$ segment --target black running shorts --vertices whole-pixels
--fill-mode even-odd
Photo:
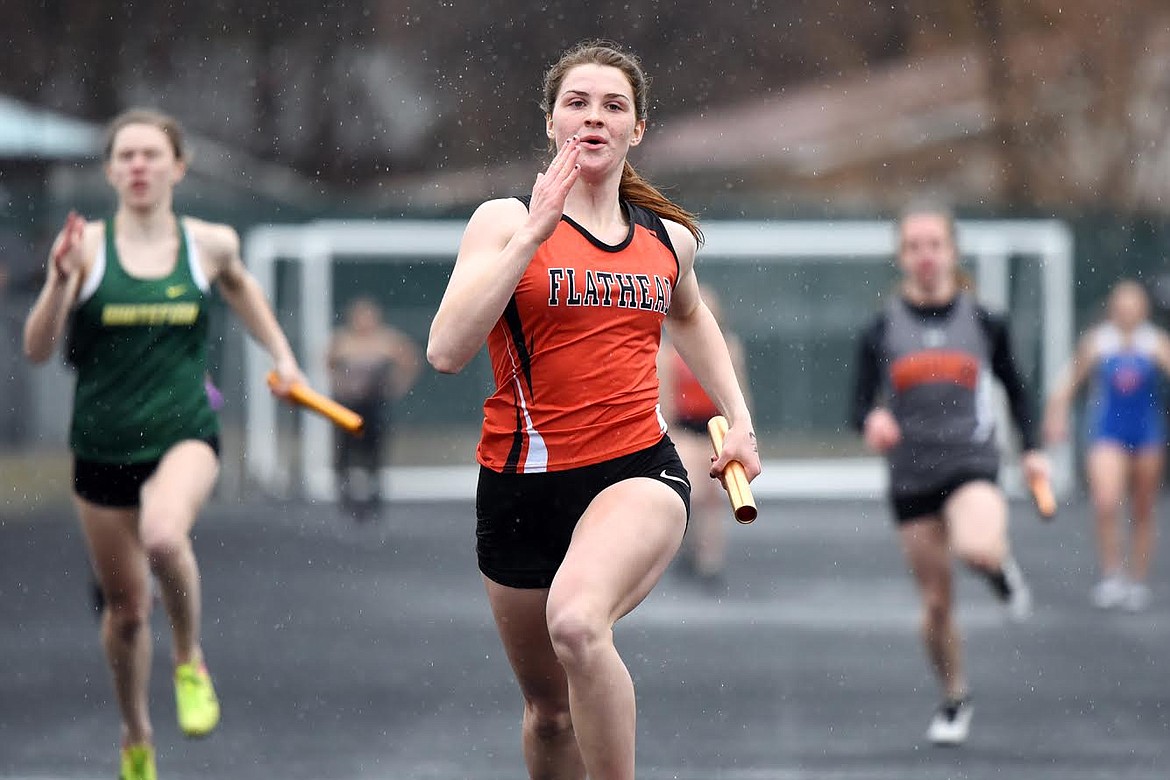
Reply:
[[[919,519],[939,517],[946,502],[955,491],[967,484],[978,481],[988,481],[993,483],[997,482],[997,472],[972,472],[959,473],[934,489],[919,493],[899,495],[891,495],[890,499],[897,526]]]
[[[689,519],[691,489],[686,472],[670,439],[664,436],[658,443],[644,450],[597,464],[563,471],[525,474],[502,474],[481,466],[476,499],[476,543],[479,568],[489,579],[507,587],[537,589],[549,587],[566,554],[576,524],[594,498],[607,487],[630,478],[645,477],[657,480],[674,490],[681,497]]]
[[[73,487],[76,495],[92,504],[113,508],[136,508],[140,506],[140,492],[143,484],[153,475],[159,464],[159,460],[131,463],[93,461],[75,457],[73,464]],[[204,440],[218,456],[220,444],[217,435]]]

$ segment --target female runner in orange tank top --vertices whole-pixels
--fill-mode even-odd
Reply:
[[[625,158],[644,136],[648,101],[645,76],[636,57],[607,42],[586,42],[567,52],[546,74],[544,86],[546,133],[557,153],[545,172],[538,174],[529,199],[498,199],[482,203],[469,221],[444,298],[432,323],[427,355],[439,372],[457,373],[487,342],[497,387],[485,403],[485,423],[477,455],[481,467],[477,506],[477,551],[490,605],[523,697],[523,747],[530,777],[633,780],[635,762],[635,697],[631,677],[614,646],[613,625],[645,599],[679,548],[687,521],[689,486],[658,407],[656,360],[664,319],[672,342],[731,425],[722,456],[709,466],[718,475],[731,458],[742,462],[750,479],[761,470],[750,416],[718,324],[700,298],[693,268],[700,233],[694,219],[639,177]]]

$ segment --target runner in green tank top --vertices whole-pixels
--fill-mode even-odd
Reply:
[[[157,460],[173,445],[185,439],[208,439],[218,433],[217,418],[211,409],[204,386],[208,324],[207,297],[193,267],[189,231],[183,229],[176,262],[168,275],[154,279],[134,278],[123,268],[117,252],[113,220],[106,221],[103,256],[81,296],[72,321],[71,354],[78,373],[70,447],[80,457],[101,462],[137,462]]]
[[[151,574],[157,579],[173,633],[176,702],[180,729],[189,736],[207,735],[219,722],[219,706],[204,660],[200,639],[201,607],[200,577],[189,534],[218,474],[218,425],[205,393],[208,292],[212,283],[261,346],[269,352],[282,382],[278,392],[305,378],[259,286],[241,262],[238,234],[231,227],[174,215],[173,190],[186,172],[182,130],[171,117],[139,109],[119,116],[109,126],[105,154],[107,178],[119,198],[113,219],[88,222],[71,212],[51,251],[46,282],[26,321],[23,346],[29,360],[39,363],[49,359],[64,336],[72,312],[68,356],[78,370],[70,441],[74,456],[74,497],[105,603],[102,637],[122,718],[121,780],[155,780],[152,727],[146,702],[151,660]]]

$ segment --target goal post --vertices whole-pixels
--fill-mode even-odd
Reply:
[[[882,220],[841,221],[714,221],[703,223],[706,242],[699,255],[700,278],[722,277],[755,302],[751,326],[763,337],[777,330],[791,330],[790,342],[819,327],[846,331],[844,320],[875,315],[881,291],[857,289],[856,281],[894,279],[895,224]],[[330,335],[338,320],[335,283],[340,270],[362,266],[382,272],[379,284],[400,285],[425,270],[434,287],[449,273],[465,223],[461,221],[386,220],[382,221],[331,221],[256,227],[245,236],[245,256],[249,267],[275,306],[313,387],[329,389],[324,357]],[[1027,351],[1036,355],[1032,377],[1041,400],[1071,356],[1075,337],[1073,315],[1073,242],[1070,228],[1058,220],[960,220],[958,230],[963,264],[972,271],[979,302],[1025,324]],[[246,415],[245,441],[247,474],[264,490],[279,495],[297,493],[319,501],[333,499],[332,433],[326,420],[302,413],[292,435],[281,431],[282,414],[266,386],[267,356],[251,342],[245,349]],[[814,457],[766,455],[764,472],[752,486],[759,497],[878,497],[886,491],[883,461],[858,451]],[[387,496],[414,499],[472,497],[477,469],[468,450],[463,464],[392,464],[381,477]],[[1001,413],[1000,438],[1007,457],[1000,481],[1014,495],[1023,491],[1005,415]],[[1055,490],[1062,495],[1073,485],[1074,464],[1070,444],[1052,450]],[[783,310],[768,309],[774,293],[802,303],[809,314],[800,324],[785,321]],[[822,302],[802,300],[798,291],[770,288],[766,282],[780,280],[821,287]],[[767,363],[767,338],[751,353]],[[802,379],[816,393],[817,376]],[[757,429],[769,415],[757,408]],[[840,277],[826,288],[817,280]],[[491,389],[473,388],[481,400]]]

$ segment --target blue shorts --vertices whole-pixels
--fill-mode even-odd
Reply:
[[[1111,415],[1102,414],[1089,426],[1088,442],[1090,446],[1101,443],[1109,443],[1117,445],[1131,453],[1160,448],[1166,445],[1165,426],[1159,413],[1152,413],[1141,420],[1135,421],[1128,419],[1123,420]]]

